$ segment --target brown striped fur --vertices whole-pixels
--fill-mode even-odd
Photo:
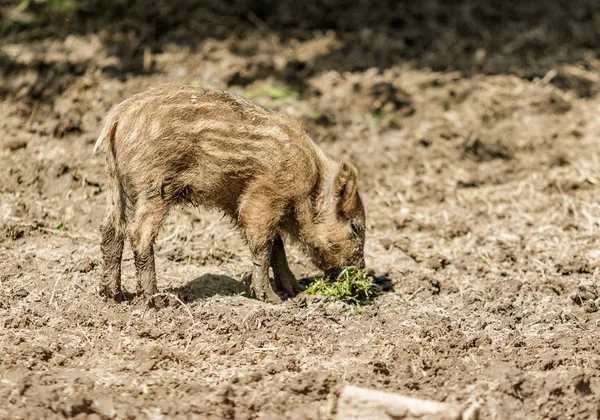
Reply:
[[[326,157],[295,121],[238,96],[221,91],[177,85],[164,85],[133,96],[113,108],[107,116],[95,149],[104,143],[109,181],[107,212],[101,229],[104,270],[101,294],[117,300],[121,299],[120,268],[124,240],[127,235],[132,245],[137,272],[138,290],[148,297],[157,292],[153,245],[170,206],[181,202],[223,210],[243,232],[253,256],[252,291],[257,298],[274,302],[281,301],[269,283],[269,268],[272,266],[276,287],[291,297],[302,290],[288,266],[281,235],[286,235],[301,244],[316,265],[323,270],[336,270],[348,265],[364,266],[365,215],[357,187],[357,170],[348,162],[339,164]]]

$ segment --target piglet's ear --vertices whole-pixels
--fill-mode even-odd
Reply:
[[[358,181],[358,171],[355,166],[345,160],[341,164],[336,175],[334,182],[334,191],[336,198],[338,211],[343,215],[349,214],[353,208],[357,205],[358,195],[357,185]]]

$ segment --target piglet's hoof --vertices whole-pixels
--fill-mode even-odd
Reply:
[[[278,294],[272,293],[272,295],[268,295],[264,301],[274,304],[277,304],[282,303],[282,299],[277,295]]]
[[[118,290],[111,289],[108,285],[102,285],[99,291],[99,295],[108,301],[111,301],[116,303],[120,303],[132,300],[133,295],[122,289]]]
[[[272,303],[273,304],[277,304],[282,303],[282,299],[274,292],[271,290],[259,290],[251,289],[252,291],[252,297],[253,297],[264,302]]]

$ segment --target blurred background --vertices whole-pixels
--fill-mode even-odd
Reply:
[[[217,414],[219,418],[332,418],[341,386],[350,383],[441,401],[482,401],[483,418],[594,418],[600,406],[599,314],[600,304],[600,2],[591,0],[416,0],[412,1],[318,0],[145,1],[137,0],[0,0],[0,377],[0,417],[33,418],[86,413],[131,418]],[[334,159],[349,158],[358,166],[368,223],[365,254],[368,268],[376,273],[378,294],[372,304],[359,309],[318,297],[271,306],[241,296],[241,279],[251,266],[247,246],[221,214],[188,208],[172,211],[155,246],[159,289],[179,294],[191,311],[175,306],[147,314],[126,304],[109,306],[95,292],[101,271],[98,228],[103,216],[106,198],[103,154],[91,155],[101,121],[110,107],[136,92],[167,82],[211,87],[236,92],[299,119],[315,141]],[[319,273],[295,247],[288,247],[292,270],[306,282]],[[124,255],[123,280],[126,290],[135,291],[135,271],[128,246]],[[4,376],[15,365],[25,369]]]
[[[402,116],[412,111],[413,102],[407,84],[419,83],[408,79],[403,85],[398,72],[409,69],[424,69],[469,77],[476,75],[512,75],[528,81],[538,78],[578,97],[593,97],[598,91],[598,56],[600,21],[597,3],[585,0],[527,1],[426,0],[422,1],[227,1],[45,0],[4,1],[0,2],[0,76],[2,80],[0,95],[20,101],[19,113],[28,117],[37,103],[32,125],[52,107],[60,115],[58,127],[46,127],[59,137],[70,130],[90,130],[96,127],[91,121],[81,121],[72,112],[88,115],[92,104],[82,101],[76,112],[54,104],[68,89],[119,82],[143,84],[143,78],[153,83],[168,81],[238,90],[258,99],[297,102],[293,108],[313,129],[347,121],[352,112],[371,114],[379,127],[397,124]],[[114,89],[106,87],[104,101],[111,102]]]

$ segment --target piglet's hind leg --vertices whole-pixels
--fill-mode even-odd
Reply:
[[[130,237],[137,274],[138,293],[141,293],[145,298],[149,298],[158,293],[156,277],[154,254],[153,248],[154,242],[167,214],[166,206],[161,197],[155,197],[150,199],[141,199],[137,201],[134,217],[129,229]],[[148,302],[152,306],[161,306],[156,298]]]

